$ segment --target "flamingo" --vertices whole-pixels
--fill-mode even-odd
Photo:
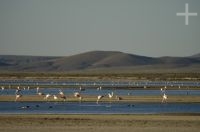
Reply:
[[[120,100],[122,100],[122,97],[116,96],[115,98],[119,101]]]
[[[108,97],[111,99],[113,97],[114,93],[112,92],[110,93],[108,93]]]
[[[61,95],[65,95],[64,94],[62,90],[59,90],[59,94]]]
[[[21,90],[19,87],[20,86],[18,86],[15,92],[15,94],[17,94],[22,91]]]
[[[38,86],[36,89],[37,94],[38,93],[40,88]]]
[[[44,93],[40,92],[36,93],[40,96],[42,95],[46,95]]]
[[[43,93],[38,91],[41,89],[38,87],[36,88],[36,92],[39,96],[44,95],[46,94]]]
[[[167,89],[166,86],[165,87],[160,89],[161,93],[165,93],[166,89]]]
[[[60,97],[65,101],[66,101],[66,97],[63,92],[62,90],[59,90]]]
[[[82,102],[82,98],[79,92],[75,92],[74,95],[74,97],[78,98],[80,102],[81,100]]]
[[[163,94],[162,103],[167,102],[167,98],[168,98],[166,94],[165,93]]]
[[[46,94],[44,98],[46,101],[51,95],[50,94]]]
[[[15,102],[20,98],[22,97],[22,95],[17,93],[16,95]]]
[[[162,94],[163,90],[164,91],[162,87],[160,90]]]
[[[22,91],[20,89],[16,89],[15,94],[18,94]]]
[[[79,90],[81,91],[85,91],[85,89],[80,86]]]
[[[20,87],[18,85],[17,90],[20,90]]]
[[[61,95],[61,98],[64,100],[62,101],[66,101],[66,96],[65,95]]]
[[[98,104],[99,100],[100,100],[105,96],[103,95],[99,95],[98,94],[96,103]]]
[[[1,90],[3,91],[5,89],[2,85]]]
[[[57,100],[59,98],[55,95],[53,95],[54,100]]]
[[[97,88],[97,91],[103,90],[102,89],[101,85],[100,87]]]
[[[111,100],[114,94],[113,92],[109,93],[108,92],[108,96],[110,100],[110,104],[111,102]]]

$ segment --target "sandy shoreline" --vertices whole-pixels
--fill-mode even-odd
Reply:
[[[121,96],[122,98],[122,100],[118,100],[114,98],[112,99],[107,98],[109,97],[105,97],[99,102],[105,102],[122,103],[128,102],[137,103],[161,103],[162,99],[162,98],[161,94],[160,96]],[[168,96],[168,98],[167,102],[170,103],[200,103],[200,96]],[[17,101],[30,102],[38,101],[43,102],[41,101],[47,102],[44,100],[44,96],[34,95],[24,95]],[[81,96],[83,97],[82,102],[96,102],[97,98],[96,96],[86,95]],[[9,101],[11,102],[15,100],[15,95],[1,95],[0,98],[0,102],[3,101]],[[71,96],[67,96],[67,98],[66,102],[79,102],[79,100],[72,95]],[[47,101],[58,102],[64,101],[60,98],[57,98],[59,99],[55,101],[53,98],[54,97],[52,97],[47,100]]]
[[[200,115],[0,115],[0,132],[14,132],[18,131],[23,132],[28,131],[32,132],[32,131],[36,132],[45,131],[52,132],[57,131],[61,132],[68,131],[81,132],[79,131],[86,132],[93,131],[98,132],[102,131],[117,132],[123,131],[152,132],[156,132],[163,131],[165,132],[170,131],[183,132],[181,131],[190,132],[195,132],[199,131],[200,127]]]

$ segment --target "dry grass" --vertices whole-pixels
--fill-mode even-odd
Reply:
[[[180,116],[174,115],[0,115],[0,132],[23,132],[27,131],[32,132],[32,131],[37,132],[44,131],[53,132],[57,131],[62,132],[66,131],[83,132],[87,132],[91,131],[100,132],[105,131],[114,132],[129,131],[134,132],[132,131],[143,132],[156,132],[161,131],[166,132],[170,131],[183,132],[181,131],[190,132],[195,132],[199,131],[200,127],[200,116],[196,115],[178,115]]]

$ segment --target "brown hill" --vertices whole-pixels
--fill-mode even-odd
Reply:
[[[98,70],[102,71],[113,70],[117,71],[120,70],[135,70],[140,71],[147,70],[172,70],[177,69],[185,70],[198,71],[199,73],[200,59],[197,57],[160,57],[156,58],[129,54],[121,52],[109,51],[93,51],[70,56],[64,57],[52,57],[30,56],[8,56],[0,55],[0,71],[29,71],[40,72],[44,71],[49,72],[82,71],[87,71]]]

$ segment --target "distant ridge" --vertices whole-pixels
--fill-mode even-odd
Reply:
[[[197,58],[200,58],[200,53],[196,54],[195,54],[189,57]]]
[[[179,71],[183,72],[187,71],[198,72],[200,71],[200,53],[193,56],[185,57],[150,57],[142,56],[115,51],[91,51],[75,55],[63,57],[56,57],[34,56],[27,56],[5,55],[0,55],[0,71],[21,72],[58,72],[81,71],[113,71],[111,70],[118,71],[146,71],[163,71],[161,70],[168,71]]]

